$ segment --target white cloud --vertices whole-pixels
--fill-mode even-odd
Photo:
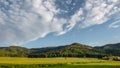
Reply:
[[[85,17],[86,15],[85,19],[81,24],[81,28],[89,27],[89,26],[102,24],[109,20],[110,18],[111,20],[110,13],[111,15],[111,11],[113,14],[112,15],[115,13],[117,12],[113,12],[115,10],[113,10],[115,6],[116,8],[118,3],[119,5],[120,3],[117,2],[120,0],[98,0],[92,1],[94,0],[88,0],[86,3],[85,8],[86,13]]]
[[[80,25],[80,28],[84,28],[89,27],[95,25],[99,25],[104,23],[108,21],[113,19],[113,20],[118,18],[120,16],[119,12],[120,14],[120,1],[118,0],[93,0],[95,1],[91,0],[87,0],[84,7],[80,7],[80,8],[73,16],[72,14],[70,21],[72,26],[73,24],[73,26],[77,23],[81,24]],[[117,26],[118,28],[118,25]]]
[[[6,0],[0,0],[1,5],[0,6],[3,6],[0,9],[0,43],[18,44],[20,44],[31,41],[35,40],[41,37],[45,37],[48,33],[53,32],[54,32],[58,33],[63,32],[62,26],[66,23],[66,20],[62,19],[59,19],[56,17],[55,16],[59,11],[60,10],[55,7],[55,3],[54,0],[24,0],[23,2],[20,0],[10,0],[10,2]],[[12,2],[12,4],[9,3]]]
[[[75,14],[71,16],[70,23],[71,24],[70,27],[72,26],[72,27],[76,26],[74,25],[85,18],[81,15],[83,15],[83,10],[80,8]]]
[[[18,44],[22,44],[26,42],[32,41],[42,37],[44,37],[48,34],[52,32],[57,33],[55,34],[60,35],[64,34],[73,28],[76,24],[80,24],[80,27],[83,28],[89,27],[89,26],[102,24],[111,19],[117,19],[120,15],[118,15],[120,12],[120,1],[118,0],[86,0],[85,5],[84,7],[79,7],[79,8],[74,14],[67,18],[61,17],[58,16],[62,10],[66,12],[67,15],[68,11],[69,10],[64,10],[60,8],[57,8],[56,3],[57,0],[0,0],[0,43]],[[119,26],[118,24],[117,26],[115,25],[119,23],[112,23],[110,27],[112,26],[113,27],[114,25],[115,28]],[[73,1],[69,0],[67,2],[67,4],[71,4],[72,2]],[[66,6],[62,6],[60,7],[64,7]],[[72,10],[70,11],[74,11],[76,10]],[[77,7],[75,5],[73,6]],[[72,3],[74,4],[76,3]],[[72,6],[71,8],[73,8]]]
[[[120,26],[120,20],[116,21],[110,24],[109,27],[110,28],[119,28]]]

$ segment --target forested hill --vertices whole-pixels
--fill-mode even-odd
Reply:
[[[39,56],[46,57],[84,57],[88,56],[89,57],[93,56],[94,58],[95,55],[99,55],[99,51],[98,53],[97,51],[93,49],[93,47],[81,44],[77,43],[72,43],[74,44],[64,46],[54,47],[39,48],[36,49],[36,48],[31,49],[32,53],[28,56],[33,57],[31,56],[35,57],[33,56],[37,57],[41,57]]]
[[[95,47],[93,48],[100,52],[103,53],[110,55],[119,56],[120,56],[120,43],[116,43],[118,44],[109,44],[99,47]]]
[[[73,43],[73,44],[63,46],[53,47],[37,48],[32,48],[30,49],[22,47],[16,46],[4,47],[0,47],[0,57],[32,57],[30,58],[35,57],[95,57],[99,58],[106,55],[111,55],[120,56],[120,43],[114,44],[108,44],[103,46],[97,47],[92,47],[90,46],[77,43]]]
[[[27,57],[30,52],[30,50],[26,48],[17,46],[12,46],[8,47],[0,47],[0,57]]]

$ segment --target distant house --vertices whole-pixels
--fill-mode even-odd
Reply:
[[[113,58],[113,60],[118,61],[120,61],[120,56],[116,56],[118,57]]]
[[[120,61],[120,56],[106,56],[101,59],[108,60]]]

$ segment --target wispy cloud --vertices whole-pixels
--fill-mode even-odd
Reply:
[[[116,21],[110,24],[109,27],[110,28],[119,28],[120,26],[120,20]]]
[[[89,26],[102,24],[106,22],[111,19],[112,19],[112,15],[117,14],[115,13],[120,13],[120,10],[117,9],[120,9],[119,6],[120,2],[119,4],[119,0],[93,0],[95,1],[91,0],[87,0],[84,8],[84,11],[87,11],[83,14],[86,14],[84,16],[85,18],[83,22],[82,20],[81,26],[82,28],[89,27]]]
[[[61,32],[62,30],[62,25],[67,22],[62,19],[56,19],[58,18],[54,16],[59,12],[59,11],[60,10],[55,7],[55,3],[54,0],[45,0],[47,1],[41,0],[8,0],[10,1],[6,0],[0,0],[0,7],[1,5],[0,10],[0,43],[4,43],[19,44],[30,41],[35,40],[38,38],[46,36],[48,33],[53,32]]]
[[[23,44],[23,43],[35,40],[39,38],[44,37],[48,34],[52,32],[58,34],[56,35],[60,35],[64,34],[70,30],[73,29],[76,24],[80,24],[80,28],[84,28],[89,27],[93,25],[97,25],[102,24],[106,22],[111,19],[117,19],[120,15],[118,15],[120,12],[120,1],[118,0],[86,0],[84,4],[84,6],[78,5],[76,6],[77,1],[72,4],[73,7],[68,7],[72,2],[72,0],[63,0],[61,1],[65,1],[67,5],[65,6],[64,5],[60,7],[65,7],[66,10],[64,10],[56,5],[56,1],[58,0],[0,0],[0,43],[19,44]],[[71,15],[67,15],[70,17],[62,17],[62,12],[64,11],[65,13],[63,14],[69,14],[68,12],[72,11]],[[114,24],[118,24],[118,21],[117,23],[112,23],[110,27],[118,27],[118,25],[117,26]],[[75,7],[79,7],[78,10],[75,11],[74,9]]]

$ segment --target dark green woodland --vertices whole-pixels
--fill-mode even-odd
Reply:
[[[100,58],[106,56],[120,56],[120,43],[114,44],[109,44],[102,46],[92,47],[90,46],[77,43],[73,43],[73,44],[61,46],[56,47],[52,47],[36,48],[31,48],[31,49],[23,47],[16,46],[4,47],[0,47],[0,57],[27,57],[32,58],[47,57],[45,58],[50,57],[85,57],[96,58]]]

